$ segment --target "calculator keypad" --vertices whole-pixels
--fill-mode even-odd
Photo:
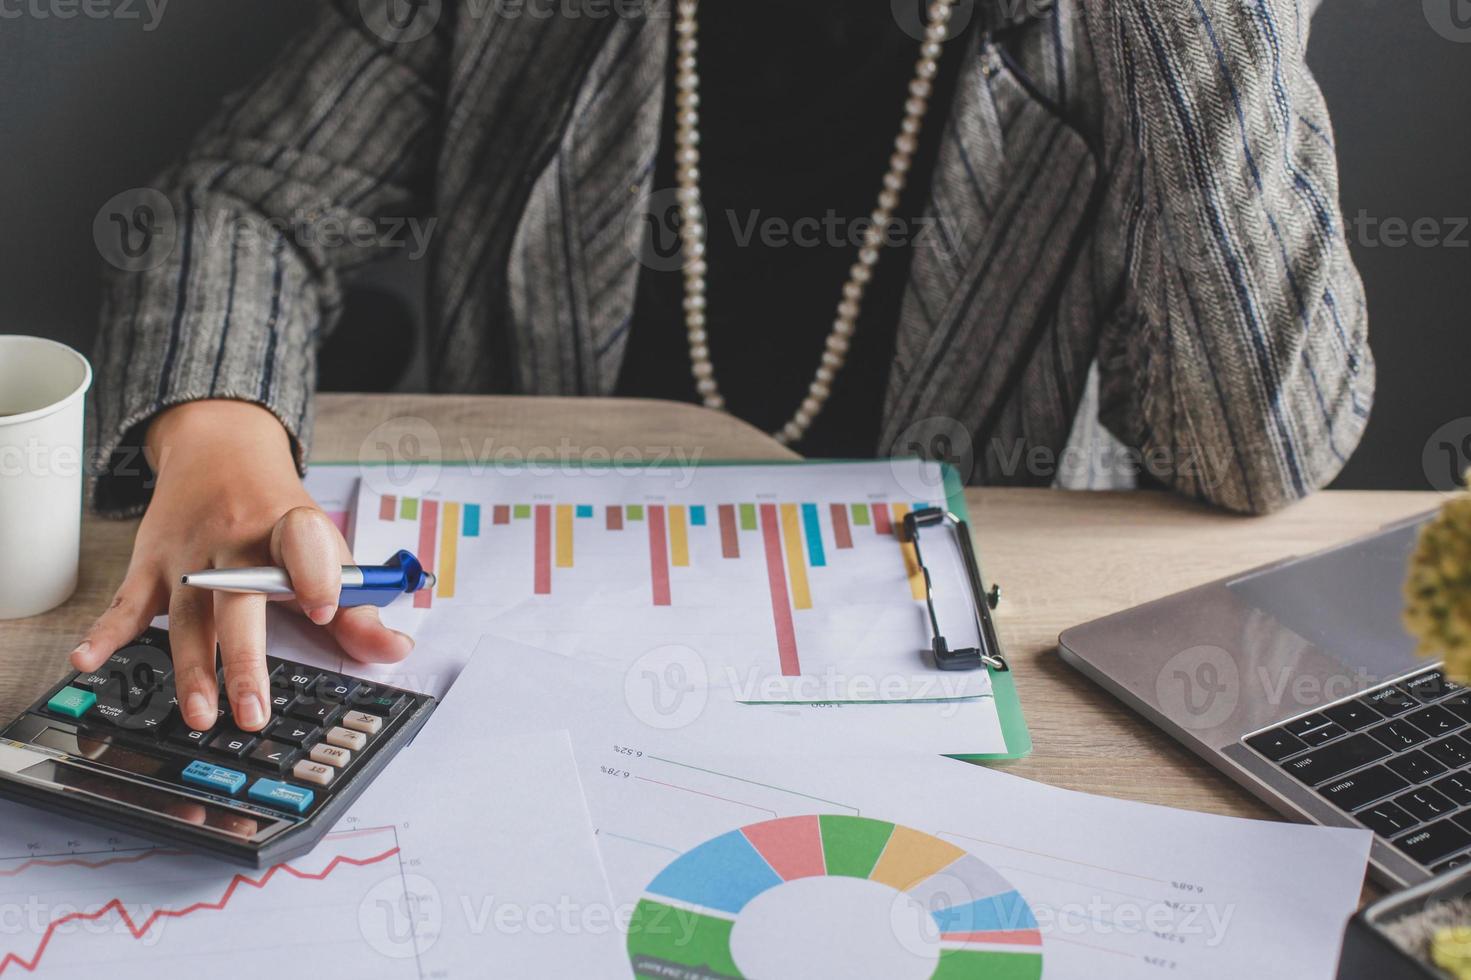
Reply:
[[[120,650],[96,671],[77,674],[41,707],[46,713],[75,722],[96,735],[147,747],[173,760],[172,779],[183,785],[303,816],[322,801],[322,790],[366,759],[391,722],[414,700],[413,694],[270,658],[271,721],[262,732],[244,732],[228,722],[228,703],[222,690],[218,723],[208,731],[193,730],[182,722],[168,654],[154,645],[138,644]]]

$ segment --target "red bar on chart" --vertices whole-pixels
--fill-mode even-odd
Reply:
[[[671,606],[669,555],[664,509],[663,505],[649,505],[648,510],[648,522],[653,600],[654,606]]]
[[[397,515],[397,500],[395,496],[388,495],[381,498],[380,505],[379,519],[385,521],[393,521]]]
[[[435,570],[437,537],[438,503],[432,500],[423,500],[420,507],[420,523],[418,549],[418,557],[424,568],[431,570]],[[432,604],[432,589],[422,589],[414,593],[414,608],[430,608]]]
[[[510,509],[509,505],[495,505],[493,508],[493,524],[498,525],[510,524]]]
[[[830,505],[830,510],[835,544],[838,549],[851,549],[853,545],[847,506],[835,503]]]
[[[871,505],[870,509],[875,529],[878,534],[893,534],[888,507],[887,503],[877,502]]]
[[[550,505],[539,504],[535,507],[534,520],[534,594],[546,595],[551,593],[551,540],[552,534]]]
[[[606,510],[606,530],[615,531],[623,529],[623,513],[621,505],[609,505]]]
[[[780,665],[783,676],[799,676],[800,672],[795,633],[784,565],[782,543],[775,504],[762,504],[760,508],[761,524]]]
[[[718,507],[719,523],[721,532],[722,552],[724,558],[739,558],[740,554],[735,509],[733,504],[723,504]]]

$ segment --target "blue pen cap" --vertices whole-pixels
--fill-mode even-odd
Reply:
[[[385,606],[398,595],[416,592],[425,587],[432,586],[433,580],[432,575],[425,571],[418,558],[408,550],[401,550],[391,557],[382,566],[360,566],[363,577],[363,585],[355,589],[343,591],[341,606],[370,605]]]

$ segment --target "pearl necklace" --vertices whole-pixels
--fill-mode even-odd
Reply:
[[[803,403],[774,438],[785,446],[800,442],[829,399],[832,385],[845,362],[868,283],[870,282],[916,151],[954,0],[936,0],[928,7],[928,20],[898,137],[856,262],[852,265],[821,360]],[[676,43],[677,130],[676,137],[677,197],[681,207],[681,237],[685,290],[684,307],[693,377],[706,408],[725,410],[710,354],[707,326],[706,235],[700,187],[699,80],[697,58],[697,0],[677,0]]]

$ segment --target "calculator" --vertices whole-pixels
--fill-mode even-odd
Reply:
[[[432,697],[268,656],[273,718],[262,732],[246,732],[231,725],[222,683],[217,725],[205,732],[185,725],[179,712],[167,631],[152,629],[111,656],[97,671],[73,673],[0,731],[0,796],[256,868],[277,864],[311,850],[393,757],[417,733],[437,705]]]

